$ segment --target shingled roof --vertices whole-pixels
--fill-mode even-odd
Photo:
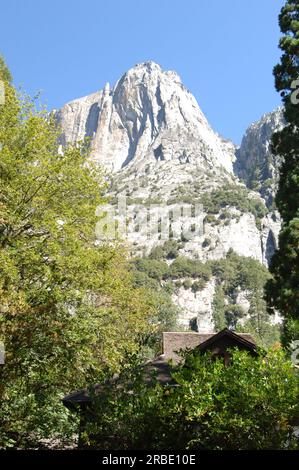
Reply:
[[[254,340],[250,334],[246,333],[237,333],[226,328],[218,333],[213,335],[209,338],[202,342],[195,348],[199,351],[213,350],[213,346],[220,343],[223,338],[234,342],[226,342],[226,347],[229,348],[232,344],[236,344],[243,349],[250,350],[248,351],[255,352],[256,350],[256,345]]]
[[[213,333],[205,333],[203,334],[195,332],[163,332],[163,352],[166,360],[171,360],[175,363],[181,362],[180,352],[188,349],[192,350],[193,349],[200,344],[213,336]]]
[[[198,347],[201,350],[208,349],[208,347],[221,338],[226,335],[233,339],[237,342],[246,346],[250,349],[255,349],[255,342],[249,333],[236,333],[226,328],[217,334],[212,332],[207,333],[189,332],[163,332],[163,351],[165,358],[167,361],[171,360],[176,364],[182,361],[180,353],[185,350],[192,350]]]

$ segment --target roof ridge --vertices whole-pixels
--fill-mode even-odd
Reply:
[[[204,332],[186,331],[164,331],[163,334],[167,333],[168,334],[186,334],[203,335],[208,334],[210,335],[214,335],[218,333],[212,332]]]

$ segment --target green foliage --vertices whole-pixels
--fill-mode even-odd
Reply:
[[[283,52],[280,62],[274,69],[276,90],[280,92],[285,106],[284,116],[287,123],[286,127],[272,136],[272,153],[281,158],[279,186],[275,201],[283,219],[283,223],[279,238],[279,249],[273,256],[270,268],[273,277],[267,284],[266,293],[269,310],[273,311],[275,307],[285,316],[284,341],[286,345],[293,339],[298,339],[299,335],[298,323],[299,317],[299,297],[298,293],[299,277],[299,167],[298,163],[299,135],[299,106],[296,102],[299,92],[294,90],[293,82],[299,78],[299,0],[287,0],[285,5],[282,9],[279,18],[280,29],[283,34],[280,40],[280,47]]]
[[[149,257],[151,259],[157,260],[161,260],[164,256],[164,251],[161,245],[158,246],[154,247],[151,251]]]
[[[221,285],[217,285],[215,289],[215,291],[213,299],[213,318],[215,326],[215,331],[220,331],[228,326],[227,324],[227,320],[225,316],[225,308],[226,306],[225,301],[225,297],[222,286]]]
[[[132,263],[136,270],[142,272],[146,273],[148,277],[159,281],[167,277],[168,267],[167,263],[161,260],[146,258],[135,258]]]
[[[168,266],[164,261],[150,258],[136,258],[131,261],[131,270],[133,278],[133,285],[136,287],[141,287],[145,289],[146,296],[152,307],[153,315],[150,320],[155,329],[151,330],[146,342],[147,349],[144,354],[147,359],[161,353],[162,335],[162,331],[175,331],[177,327],[178,308],[173,303],[171,297],[174,287],[170,281],[162,282],[168,270]]]
[[[207,214],[205,217],[203,222],[208,224],[214,225],[218,225],[219,224],[219,220],[213,215],[211,214]]]
[[[270,316],[267,312],[267,307],[264,298],[264,288],[266,283],[270,277],[268,270],[256,260],[238,255],[231,250],[228,253],[226,258],[210,262],[213,275],[217,278],[219,284],[216,288],[213,303],[213,317],[215,324],[217,330],[226,326],[237,330],[251,333],[259,345],[266,347],[273,345],[279,340],[280,330],[279,325],[270,325]],[[244,312],[240,305],[236,304],[236,297],[241,290],[246,292],[246,297],[250,304],[249,314],[251,318],[241,327],[238,321],[244,317]]]
[[[187,279],[183,281],[183,285],[185,289],[191,289],[191,288],[193,284],[191,280],[189,279]]]
[[[236,326],[236,331],[239,332],[249,333],[253,338],[258,346],[267,349],[280,344],[281,340],[281,326],[278,324],[271,324],[269,320],[265,315],[261,314],[257,320],[256,314],[249,319],[245,321],[242,325],[238,324]]]
[[[160,253],[154,249],[151,253],[152,256],[148,258],[135,258],[131,264],[136,271],[145,273],[148,278],[156,280],[160,282],[167,279],[179,279],[185,277],[197,279],[202,289],[206,282],[210,279],[212,272],[209,264],[197,260],[193,260],[182,256],[177,257],[169,267],[166,262],[161,259],[156,259],[156,255]],[[144,277],[144,285],[146,285],[146,278]],[[193,283],[190,281],[188,289]],[[168,247],[164,254],[168,252]]]
[[[149,450],[206,449],[218,450],[287,449],[298,449],[298,440],[293,433],[292,422],[298,416],[299,406],[299,391],[298,374],[281,350],[270,350],[266,356],[253,357],[246,353],[233,349],[231,363],[227,368],[220,359],[212,360],[209,354],[203,356],[189,354],[186,358],[186,366],[180,365],[173,375],[179,387],[161,386],[153,381],[151,387],[145,384],[140,370],[136,369],[120,378],[94,401],[94,406],[87,420],[84,436],[86,444],[104,449],[145,449]]]
[[[175,240],[169,240],[164,243],[163,248],[164,252],[164,256],[168,259],[175,259],[178,255],[179,249],[181,248],[181,244],[179,243]]]
[[[154,326],[153,331],[149,330],[149,335],[146,344],[148,348],[147,357],[150,358],[162,353],[162,333],[165,331],[178,331],[177,320],[178,314],[179,312],[177,306],[173,303],[170,295],[163,289],[153,291],[149,291],[147,295],[151,298],[152,308],[155,313],[151,318],[151,321]]]
[[[146,289],[157,289],[159,286],[159,282],[148,275],[148,273],[144,271],[140,271],[136,269],[133,274],[133,285],[136,287],[142,287]]]
[[[178,256],[178,252],[180,247],[180,244],[175,240],[168,240],[162,245],[160,245],[153,248],[148,258],[161,260],[163,258],[170,259],[174,259]]]
[[[163,250],[163,257],[165,257],[168,249],[164,251],[164,245],[159,247],[159,254],[154,248],[151,254],[152,258],[139,258],[132,261],[134,267],[135,285],[150,289],[151,295],[155,297],[155,292],[162,288],[167,292],[169,296],[173,293],[174,289],[182,286],[186,289],[191,289],[193,293],[200,292],[213,275],[216,279],[217,284],[213,300],[213,315],[216,331],[219,331],[225,327],[233,328],[239,331],[250,332],[258,344],[264,347],[268,347],[280,340],[280,325],[271,325],[270,316],[267,312],[264,296],[264,287],[270,275],[267,269],[256,260],[238,255],[230,249],[226,258],[204,263],[198,260],[193,260],[179,255],[169,266],[160,258],[155,260],[155,256],[161,254],[160,249]],[[250,304],[248,315],[249,319],[245,318],[245,313],[241,305],[237,301],[238,294],[242,291],[246,293],[246,298]],[[163,329],[171,329],[168,322],[164,322],[160,316],[162,324],[158,335],[155,339],[157,342],[155,350],[159,350],[159,341]],[[170,308],[173,315],[178,314],[177,310]]]
[[[244,317],[245,313],[243,309],[240,305],[236,304],[230,304],[226,306],[225,307],[224,311],[227,324],[228,325],[229,325],[235,329],[237,325],[238,320]]]
[[[286,320],[286,322],[294,320],[299,320],[299,293],[298,289],[299,283],[299,218],[295,218],[284,224],[279,237],[279,250],[274,255],[271,261],[270,270],[274,277],[268,281],[266,293],[270,308],[270,312],[274,306],[282,313]],[[285,325],[284,336],[285,344],[288,344],[291,340],[299,338],[299,330],[293,332],[292,336],[289,335],[290,331]]]
[[[107,374],[119,369],[127,356],[139,350],[144,338],[155,326],[150,322],[156,315],[155,307],[144,291],[133,286],[124,253],[117,245],[95,246],[96,207],[103,202],[100,194],[104,187],[102,175],[92,164],[86,165],[86,146],[66,147],[63,153],[59,152],[57,143],[59,133],[52,119],[45,119],[45,114],[36,112],[32,103],[27,99],[20,101],[9,82],[10,76],[0,61],[0,73],[5,82],[6,100],[0,108],[0,141],[2,145],[0,152],[0,339],[4,342],[6,363],[0,367],[1,426],[0,447],[37,445],[43,437],[58,436],[74,429],[67,410],[63,408],[60,401],[63,395],[102,378]]]
[[[163,289],[166,293],[170,294],[170,295],[174,293],[174,284],[170,281],[168,281],[164,283],[162,287],[163,287]]]
[[[211,270],[209,265],[200,261],[191,259],[181,256],[177,257],[169,267],[168,275],[170,278],[175,279],[185,277],[198,278],[203,280],[207,282],[211,276]]]
[[[0,54],[0,79],[4,81],[8,84],[10,84],[12,81],[12,77],[10,72],[2,56]]]
[[[270,276],[267,269],[256,260],[252,258],[237,255],[236,253],[230,250],[225,258],[210,262],[213,275],[217,276],[224,284],[224,289],[227,294],[239,287],[245,290],[252,290],[257,289],[261,292],[266,281]]]
[[[193,293],[195,293],[200,291],[205,288],[206,282],[203,278],[193,282],[191,288]]]
[[[248,212],[253,214],[258,222],[262,217],[266,215],[268,211],[266,207],[260,199],[249,197],[248,189],[235,185],[227,185],[227,186],[218,188],[205,193],[201,196],[201,201],[204,211],[208,213],[210,217],[214,214],[218,214],[229,206],[234,207],[242,213]],[[227,211],[225,213],[227,217]]]

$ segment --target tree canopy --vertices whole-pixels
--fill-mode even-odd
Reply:
[[[258,357],[252,357],[247,352],[234,349],[231,353],[231,364],[225,367],[223,360],[212,358],[210,352],[203,355],[188,352],[185,356],[186,362],[179,365],[172,375],[176,382],[176,386],[163,386],[155,382],[149,387],[142,378],[142,372],[133,368],[130,375],[127,371],[120,379],[98,395],[93,397],[93,406],[86,415],[86,425],[82,438],[84,443],[90,446],[105,449],[164,449],[175,450],[180,449],[239,450],[262,449],[298,449],[298,440],[294,433],[293,422],[298,416],[298,381],[299,377],[292,364],[285,356],[282,350],[272,349],[266,355],[261,352]]]
[[[279,18],[280,28],[283,34],[280,40],[280,47],[283,52],[280,62],[274,69],[276,90],[280,92],[285,106],[284,113],[287,124],[285,128],[273,135],[272,148],[274,155],[282,157],[280,172],[279,186],[276,198],[276,204],[283,218],[283,223],[279,238],[279,249],[273,256],[270,268],[273,278],[268,281],[266,292],[267,299],[270,310],[277,309],[285,316],[284,333],[284,344],[290,343],[292,339],[299,339],[299,162],[299,105],[296,98],[299,86],[299,0],[288,0],[282,9]]]
[[[0,106],[0,257],[0,339],[5,345],[5,364],[0,366],[0,393],[1,409],[0,446],[25,446],[43,437],[73,430],[68,414],[61,403],[62,396],[74,389],[102,380],[106,373],[118,370],[127,357],[138,352],[144,338],[154,327],[149,320],[155,313],[155,306],[143,289],[134,286],[123,249],[116,244],[97,245],[95,240],[96,208],[103,203],[104,180],[102,173],[87,160],[86,145],[67,146],[61,152],[58,145],[59,130],[51,117],[45,112],[37,112],[32,101],[26,97],[19,97],[11,84],[11,77],[1,58],[0,65],[0,77],[5,87],[5,104]]]

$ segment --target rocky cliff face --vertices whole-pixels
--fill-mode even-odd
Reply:
[[[264,115],[259,121],[252,124],[247,130],[242,140],[241,146],[236,152],[236,160],[234,164],[234,170],[237,176],[246,183],[249,188],[260,192],[269,207],[273,204],[273,200],[277,186],[280,160],[272,155],[270,146],[272,134],[282,129],[285,124],[283,113],[283,108],[280,108],[270,113]]]
[[[180,308],[181,312],[179,319],[179,324],[188,329],[192,326],[192,323],[195,319],[196,330],[202,332],[209,332],[214,331],[213,310],[213,300],[215,292],[215,280],[211,279],[201,291],[197,292],[193,292],[191,288],[187,289],[183,286],[176,289],[172,297],[174,304]]]
[[[282,109],[261,117],[261,121],[249,127],[238,150],[232,142],[225,140],[213,131],[192,95],[184,86],[176,73],[163,70],[152,61],[134,66],[111,89],[108,83],[104,89],[93,94],[73,101],[54,113],[62,127],[62,144],[90,138],[91,154],[90,158],[107,169],[111,184],[109,195],[117,213],[118,197],[126,196],[126,213],[120,236],[125,237],[131,255],[147,256],[155,246],[162,245],[168,237],[180,241],[179,256],[205,261],[223,259],[231,249],[241,256],[250,257],[267,266],[276,247],[280,225],[279,214],[271,208],[277,177],[279,162],[273,160],[270,149],[270,139],[273,132],[283,126]],[[195,293],[182,287],[173,294],[173,300],[181,309],[180,321],[185,327],[196,315],[198,328],[203,332],[213,328],[213,302],[215,287],[215,278],[201,291]],[[194,204],[201,204],[201,226],[195,228],[187,238],[181,235],[184,224],[194,225]],[[157,221],[158,230],[150,232],[149,219]],[[181,216],[174,219],[173,212],[180,205]],[[184,213],[183,204],[189,206]]]
[[[57,114],[63,129],[63,141],[74,142],[82,139],[87,136],[91,138],[91,157],[114,172],[131,164],[143,166],[147,162],[151,162],[175,160],[201,163],[211,168],[222,166],[232,173],[233,146],[226,143],[212,130],[193,96],[184,86],[176,72],[164,71],[155,62],[147,62],[135,66],[120,78],[111,90],[107,83],[103,90],[67,104]]]

